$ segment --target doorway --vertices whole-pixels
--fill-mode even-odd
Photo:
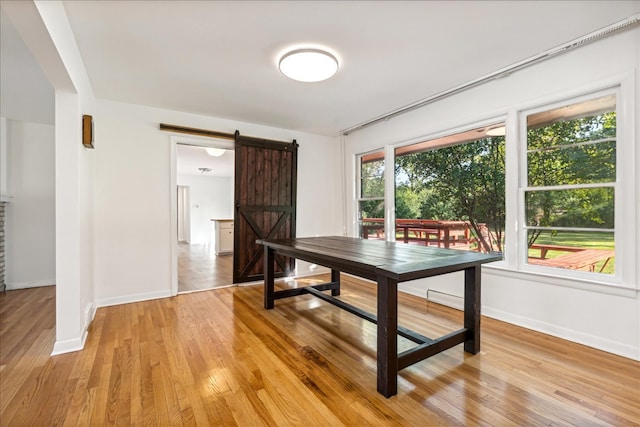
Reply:
[[[221,253],[218,249],[218,239],[214,229],[217,220],[233,220],[234,158],[233,142],[206,138],[175,138],[175,200],[176,228],[173,238],[175,242],[177,293],[190,292],[228,286],[232,285],[233,251]]]

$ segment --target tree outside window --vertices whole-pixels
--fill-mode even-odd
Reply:
[[[384,191],[385,185],[384,181],[385,161],[383,151],[359,156],[359,183],[358,213],[359,233],[360,237],[373,237],[380,238],[384,237]]]
[[[487,128],[479,128],[458,134],[397,149],[395,170],[396,184],[396,219],[419,219],[427,230],[431,223],[440,230],[446,229],[447,224],[457,224],[468,229],[469,236],[450,236],[446,246],[457,249],[476,250],[486,252],[502,252],[504,247],[505,201],[505,136],[490,136],[486,134]],[[437,244],[442,245],[442,231],[438,232]],[[418,229],[410,231],[417,233]]]
[[[614,274],[614,231],[616,164],[616,135],[617,131],[615,94],[566,105],[527,116],[527,138],[526,153],[527,179],[524,195],[525,228],[527,232],[528,263],[610,274]],[[576,261],[581,258],[585,258],[582,264]],[[554,262],[546,261],[555,258]]]
[[[525,202],[520,208],[523,217],[519,221],[525,261],[532,265],[607,274],[615,273],[615,209],[617,141],[616,95],[612,92],[546,109],[540,109],[526,116],[526,142],[521,153],[520,201]],[[395,231],[395,240],[407,243],[486,252],[505,252],[505,137],[492,131],[505,128],[503,122],[488,126],[396,148],[394,169],[395,189]],[[359,196],[358,200],[360,236],[367,238],[384,238],[385,159],[383,150],[359,156]]]

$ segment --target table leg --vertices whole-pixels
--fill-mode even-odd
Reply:
[[[397,341],[397,281],[384,276],[377,276],[377,390],[386,397],[390,397],[397,394],[397,382],[398,364]]]
[[[331,290],[331,295],[334,296],[339,296],[340,294],[340,271],[338,270],[332,269],[331,276],[331,282],[337,283],[337,288]]]
[[[274,257],[275,251],[271,248],[265,245],[264,260],[264,309],[274,309],[274,303],[275,299],[274,297],[275,293],[274,288]]]
[[[480,329],[481,307],[481,270],[480,266],[465,268],[465,283],[464,306],[464,327],[468,329],[467,338],[464,344],[464,351],[474,354],[480,352]]]

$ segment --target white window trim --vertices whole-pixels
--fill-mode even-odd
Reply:
[[[463,125],[404,141],[385,145],[384,147],[362,153],[356,155],[357,160],[367,154],[384,150],[385,158],[385,171],[387,171],[389,163],[393,165],[394,174],[385,174],[385,234],[387,241],[395,241],[395,151],[396,149],[460,133],[479,128],[482,128],[501,123],[505,123],[507,135],[509,131],[507,121],[509,116],[504,114],[499,114]],[[505,218],[505,246],[515,239],[509,239],[506,229],[507,224]],[[494,265],[503,266],[505,263],[505,259],[492,263]],[[505,150],[509,151],[506,137],[505,135]],[[508,204],[507,200],[509,192],[505,196],[505,209]],[[358,170],[356,177],[360,176]],[[356,182],[360,182],[358,177]],[[507,211],[504,212],[508,215]]]
[[[385,172],[392,172],[390,173],[385,173],[385,236],[385,240],[391,242],[395,242],[396,229],[395,225],[396,221],[395,214],[395,147],[388,145],[384,147],[385,165]],[[392,168],[388,168],[390,164]]]
[[[637,260],[636,242],[640,242],[637,226],[639,211],[636,205],[640,203],[640,187],[636,183],[640,163],[635,142],[637,122],[635,100],[636,93],[635,70],[607,78],[594,83],[509,107],[504,114],[496,114],[491,117],[467,122],[472,124],[463,125],[375,148],[355,155],[355,166],[360,156],[384,149],[386,163],[390,152],[394,157],[396,148],[503,121],[506,125],[505,148],[505,210],[505,247],[503,260],[482,266],[484,271],[493,275],[532,281],[554,286],[561,286],[601,293],[634,298],[640,293],[640,264]],[[626,225],[624,238],[617,233],[615,244],[618,271],[621,275],[621,282],[604,281],[596,274],[584,272],[570,276],[566,274],[569,270],[548,268],[528,264],[519,256],[524,250],[520,236],[522,225],[520,219],[524,215],[520,212],[524,204],[523,193],[519,192],[523,172],[520,140],[526,137],[526,123],[523,128],[520,119],[521,113],[539,106],[548,106],[560,100],[576,99],[583,96],[618,87],[616,104],[618,125],[617,140],[617,164],[619,168],[616,185],[616,201],[623,195],[631,195],[621,199],[625,203],[616,205],[615,223]],[[395,179],[386,174],[385,181],[385,211],[395,213],[395,197],[389,197],[389,187],[395,189]],[[356,196],[352,224],[357,224],[358,200]],[[359,165],[354,174],[357,179],[352,184],[357,186],[359,182]]]
[[[376,152],[383,151],[383,149],[375,149],[360,153],[355,155],[355,173],[356,177],[355,184],[356,186],[354,195],[356,195],[355,200],[353,214],[353,222],[355,230],[355,236],[361,236],[361,232],[360,228],[361,224],[360,219],[360,201],[366,201],[377,200],[384,201],[386,210],[386,192],[387,194],[386,182],[388,174],[387,171],[387,165],[386,152],[385,154],[384,163],[385,197],[362,197],[362,171],[361,167],[362,157]],[[385,232],[385,236],[389,233]],[[386,224],[385,229],[386,231]]]
[[[545,278],[546,283],[551,278],[556,278],[553,283],[580,288],[596,289],[609,293],[605,288],[612,288],[638,290],[640,285],[637,280],[636,265],[636,216],[635,159],[634,144],[628,141],[634,141],[635,128],[633,95],[635,91],[634,78],[628,76],[568,95],[537,103],[535,107],[523,108],[516,111],[517,116],[519,141],[517,145],[522,155],[518,156],[519,169],[517,191],[517,223],[523,224],[516,233],[518,243],[515,255],[516,259],[515,268],[524,273],[531,273]],[[528,187],[527,172],[527,116],[533,114],[571,103],[575,103],[601,96],[615,93],[617,121],[616,167],[617,171],[615,185],[615,230],[616,270],[614,275],[585,272],[533,265],[527,263],[527,255],[524,194],[526,190],[532,190]],[[623,223],[625,227],[624,234],[620,229]],[[635,197],[623,197],[631,193]]]

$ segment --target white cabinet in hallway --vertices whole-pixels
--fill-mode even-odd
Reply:
[[[233,252],[234,230],[234,221],[230,219],[211,219],[214,223],[215,241],[215,251],[216,255],[226,254],[230,254]]]

